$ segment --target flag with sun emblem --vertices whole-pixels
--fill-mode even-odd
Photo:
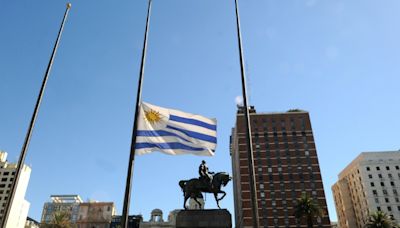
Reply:
[[[209,156],[213,156],[217,145],[216,130],[216,119],[211,119],[198,115],[187,113],[172,109],[168,109],[142,102],[140,106],[140,110],[135,148],[135,152],[139,155],[157,151],[172,155],[188,154]]]

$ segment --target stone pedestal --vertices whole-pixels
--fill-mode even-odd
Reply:
[[[231,215],[228,210],[224,209],[213,209],[211,210],[182,210],[178,212],[176,219],[176,227],[179,228],[231,228],[232,224]]]

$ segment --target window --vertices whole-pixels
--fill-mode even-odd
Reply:
[[[385,182],[380,182],[380,186],[385,186],[384,183]]]
[[[388,195],[387,190],[384,189],[383,192],[384,195],[387,195],[387,193]]]
[[[396,189],[393,189],[393,191],[394,195],[398,195],[398,193]]]
[[[377,203],[379,203],[379,199],[377,198],[375,198],[375,203],[379,204]]]
[[[400,168],[398,165],[394,167],[397,169],[395,170],[399,170]]]
[[[387,209],[389,211],[391,211],[392,210],[391,206],[388,206]]]
[[[397,208],[400,212],[400,206],[397,206]]]
[[[388,166],[386,166],[386,170],[390,170],[390,167]]]
[[[4,172],[4,176],[10,175],[9,174],[9,172]]]
[[[377,165],[376,170],[379,171],[380,169],[379,165],[378,167]]]
[[[372,191],[374,196],[377,196],[377,192],[378,191],[374,190]]]
[[[387,198],[385,198],[385,202],[388,203],[389,203],[389,199]]]
[[[373,181],[372,183],[371,181],[370,186],[373,187],[375,186]]]
[[[381,208],[379,207],[377,207],[377,211],[381,211]]]
[[[370,167],[366,167],[366,170],[369,171],[370,171]]]
[[[378,174],[378,177],[381,178],[382,178],[382,174]]]
[[[391,186],[395,186],[394,182],[392,181],[390,182]]]
[[[372,174],[370,174],[368,175],[369,179],[372,179]]]
[[[400,199],[396,197],[395,200],[396,203],[400,202],[399,200]]]
[[[390,173],[389,172],[388,176],[391,180],[392,178],[392,174]]]

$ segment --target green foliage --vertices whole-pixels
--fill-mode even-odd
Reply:
[[[286,112],[306,112],[304,110],[298,109],[290,109]]]
[[[393,221],[389,215],[381,211],[376,211],[370,215],[367,224],[364,226],[367,228],[398,228],[399,226]]]
[[[59,211],[61,212],[56,212],[53,216],[53,218],[50,224],[41,224],[40,227],[43,228],[76,228],[76,225],[71,223],[70,213],[69,213],[65,211]]]
[[[301,198],[297,200],[297,203],[295,207],[295,212],[294,214],[297,219],[301,219],[304,218],[307,220],[307,224],[309,228],[313,227],[313,224],[314,218],[323,216],[323,213],[317,202],[315,201],[306,194],[302,194]]]

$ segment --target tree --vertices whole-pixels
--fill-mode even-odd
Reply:
[[[369,216],[367,224],[364,226],[367,228],[394,228],[399,227],[399,226],[395,224],[395,223],[389,215],[381,211],[376,211]]]
[[[71,225],[70,215],[68,212],[64,211],[58,211],[60,212],[56,212],[53,216],[53,218],[50,224],[43,224],[39,227],[44,228],[75,228],[76,226],[72,224]]]
[[[297,204],[295,206],[295,216],[298,220],[299,219],[305,218],[307,222],[307,226],[310,228],[313,228],[314,218],[319,217],[323,215],[323,213],[317,202],[315,201],[306,194],[302,194],[301,198],[297,200]]]

